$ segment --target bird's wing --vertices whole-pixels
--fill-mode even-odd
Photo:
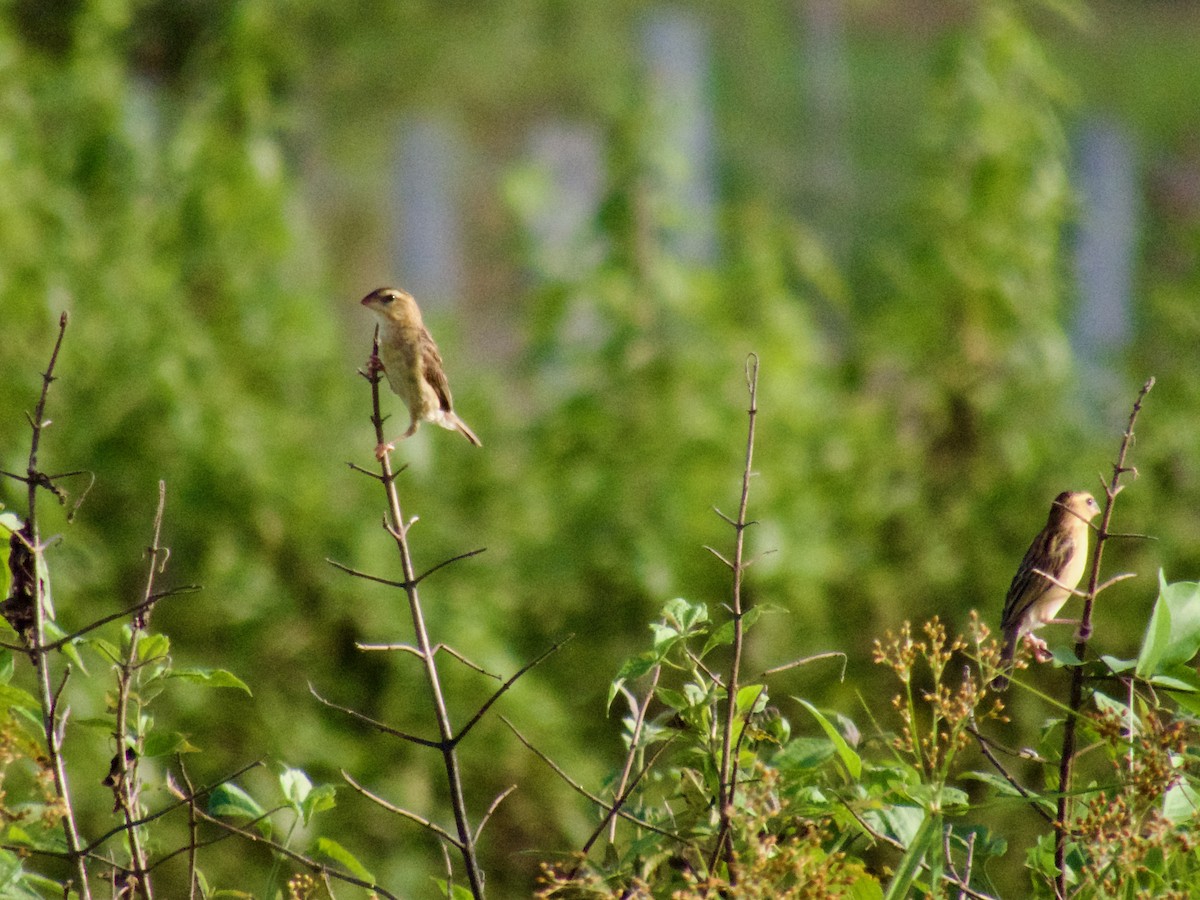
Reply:
[[[1069,533],[1048,529],[1043,531],[1029,548],[1008,590],[1002,616],[1002,628],[1009,629],[1018,627],[1027,611],[1055,586],[1051,581],[1036,573],[1035,569],[1060,578],[1075,550],[1075,540]]]
[[[447,411],[452,410],[452,400],[449,385],[444,370],[443,361],[439,351],[428,330],[423,327],[420,338],[420,352],[422,372],[426,381],[438,397],[440,408]]]

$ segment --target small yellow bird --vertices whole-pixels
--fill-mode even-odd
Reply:
[[[411,421],[408,430],[396,440],[403,440],[414,434],[421,421],[433,422],[446,429],[460,431],[474,446],[482,446],[481,440],[453,410],[451,394],[439,350],[423,322],[420,311],[413,297],[405,291],[393,288],[380,288],[363,297],[361,304],[376,314],[380,324],[380,360],[391,388],[403,400],[409,411]],[[394,444],[379,444],[375,456],[381,459],[384,453],[394,449]]]
[[[1086,567],[1090,521],[1101,511],[1092,495],[1085,492],[1064,492],[1055,497],[1046,525],[1030,545],[1008,590],[1002,614],[1001,626],[1005,639],[1000,665],[1005,672],[1011,670],[1017,644],[1023,637],[1029,643],[1038,661],[1044,662],[1051,658],[1045,642],[1032,634],[1046,624],[1063,624],[1075,621],[1055,618],[1081,579]],[[1008,684],[1008,677],[1002,673],[991,683],[996,690],[1004,690]]]

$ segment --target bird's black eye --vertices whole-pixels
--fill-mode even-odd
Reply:
[[[393,295],[384,293],[381,297],[381,302],[385,305],[390,304],[395,299]]]

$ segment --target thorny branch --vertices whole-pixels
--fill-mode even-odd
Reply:
[[[40,487],[61,496],[38,467],[38,454],[43,431],[50,424],[45,415],[50,386],[55,379],[53,374],[65,335],[69,317],[65,312],[60,315],[58,335],[46,370],[43,374],[43,385],[35,411],[29,418],[32,432],[25,481],[27,485],[27,518],[20,532],[32,555],[29,597],[32,603],[32,634],[25,633],[30,644],[29,651],[36,669],[47,754],[47,764],[52,774],[55,795],[61,805],[63,830],[67,853],[73,862],[78,882],[76,888],[83,900],[91,900],[87,856],[82,851],[62,753],[62,731],[68,711],[59,712],[57,693],[52,690],[49,654],[44,648],[47,615],[45,589],[39,563],[44,548],[40,538],[37,510],[37,492]]]
[[[734,736],[744,639],[742,584],[745,569],[744,554],[745,531],[753,522],[746,520],[752,467],[757,411],[757,392],[759,360],[756,354],[750,354],[746,363],[746,381],[749,398],[747,435],[740,501],[736,521],[720,516],[736,530],[733,560],[726,563],[731,570],[733,578],[731,611],[733,619],[733,652],[726,689],[727,699],[721,743],[718,794],[719,827],[710,863],[710,871],[715,870],[723,855],[728,867],[730,885],[737,885],[737,874],[732,857],[731,819],[736,788],[736,772],[734,762]]]
[[[1092,631],[1092,612],[1099,585],[1100,566],[1106,541],[1111,536],[1110,527],[1115,499],[1124,487],[1120,482],[1122,474],[1133,473],[1136,477],[1136,469],[1127,465],[1127,455],[1134,436],[1134,426],[1145,398],[1156,382],[1152,376],[1143,385],[1133,405],[1120,445],[1118,455],[1108,482],[1101,479],[1106,498],[1092,559],[1088,586],[1075,649],[1076,658],[1083,661]],[[1057,809],[1055,828],[1055,863],[1058,874],[1055,879],[1055,895],[1063,900],[1067,897],[1066,849],[1070,826],[1068,819],[1073,764],[1076,751],[1076,729],[1083,698],[1084,667],[1076,664],[1072,669],[1070,696],[1064,727],[1062,752],[1060,760]]]

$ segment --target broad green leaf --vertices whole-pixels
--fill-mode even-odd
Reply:
[[[312,789],[301,806],[301,812],[306,826],[315,814],[334,808],[336,804],[336,790],[334,786],[329,784],[321,784]]]
[[[693,603],[683,598],[675,598],[665,603],[663,609],[663,619],[677,624],[682,632],[686,634],[691,632],[700,625],[708,621],[708,610],[706,605],[702,603]]]
[[[692,705],[684,695],[683,693],[668,688],[658,687],[655,693],[659,700],[668,706],[678,711],[686,709]]]
[[[163,633],[152,633],[141,637],[137,646],[137,657],[140,662],[147,662],[161,660],[168,656],[170,651],[170,638]]]
[[[290,804],[298,809],[307,797],[312,788],[311,781],[303,771],[295,768],[286,768],[279,774],[279,781],[282,792],[285,798]]]
[[[146,757],[158,757],[184,753],[199,752],[199,748],[191,744],[186,735],[177,732],[165,731],[152,731],[144,737],[142,755]]]
[[[185,668],[171,670],[167,673],[168,677],[216,688],[233,688],[241,690],[252,696],[250,689],[240,678],[225,669]]]
[[[737,695],[736,706],[738,712],[744,716],[756,712],[760,712],[766,705],[768,701],[766,686],[761,684],[752,684],[740,688]]]
[[[926,815],[895,870],[892,880],[888,885],[884,900],[907,898],[912,895],[912,887],[921,870],[921,864],[940,835],[940,816]]]
[[[29,710],[40,710],[40,703],[34,696],[23,690],[7,684],[0,684],[0,708],[8,709],[19,708]]]
[[[60,651],[84,674],[88,674],[88,670],[79,654],[77,641],[72,641],[61,646]],[[66,637],[67,633],[60,628],[56,622],[48,619],[44,622],[45,639],[47,643],[57,641]]]
[[[733,620],[728,620],[723,623],[710,634],[703,647],[700,654],[701,658],[705,657],[715,647],[732,644],[735,634],[735,628]],[[744,613],[742,618],[743,628],[743,633],[754,625],[761,617],[765,610],[765,606],[759,605],[751,608]]]
[[[927,820],[926,810],[919,806],[900,804],[887,805],[879,810],[879,816],[884,825],[886,831],[907,847],[911,845],[912,841],[916,838],[922,826]]]
[[[850,887],[847,896],[852,900],[882,900],[884,894],[882,884],[873,876],[863,872]]]
[[[208,809],[209,815],[226,817],[248,821],[258,819],[265,815],[265,810],[244,790],[232,783],[219,785],[210,793]]]
[[[1022,797],[1021,793],[1007,780],[995,773],[979,771],[965,772],[959,777],[963,780],[977,781],[989,785],[1001,795],[1013,797]]]
[[[373,883],[375,879],[371,872],[365,868],[359,860],[338,842],[325,837],[320,837],[311,845],[310,854],[318,860],[328,860],[350,874],[362,880]]]
[[[1179,582],[1168,585],[1160,569],[1159,575],[1160,591],[1150,618],[1138,658],[1137,675],[1145,678],[1171,667],[1189,663],[1200,649],[1200,582]]]
[[[610,709],[613,701],[623,685],[628,680],[636,679],[649,672],[662,661],[662,657],[656,652],[646,652],[630,658],[624,662],[615,679],[611,682],[606,703],[606,710]]]
[[[1163,815],[1168,821],[1178,824],[1194,821],[1200,809],[1200,793],[1186,781],[1180,781],[1170,787],[1163,798]]]
[[[860,757],[850,746],[841,734],[833,725],[817,708],[807,701],[801,698],[794,698],[812,714],[833,744],[839,757],[849,774],[852,780],[857,780],[861,777],[862,769],[862,762]]]
[[[792,739],[785,744],[782,750],[772,756],[770,763],[785,773],[794,771],[798,774],[819,767],[830,759],[836,752],[832,742],[826,739],[800,736]]]
[[[0,616],[0,641],[12,644],[21,645],[23,640],[16,630],[9,624],[7,620]],[[6,572],[8,567],[5,567]]]
[[[442,896],[450,899],[448,900],[473,900],[473,894],[465,885],[455,884],[451,888],[444,879],[440,879],[434,878],[433,880],[438,886]]]
[[[117,662],[122,658],[118,647],[107,639],[97,637],[87,639],[87,643],[109,663],[113,663]]]
[[[1200,717],[1200,693],[1186,692],[1176,692],[1171,694],[1172,699],[1179,705],[1179,707],[1197,717]]]
[[[1108,668],[1113,674],[1121,674],[1132,670],[1137,664],[1137,659],[1121,659],[1108,655],[1101,655],[1100,659]]]

